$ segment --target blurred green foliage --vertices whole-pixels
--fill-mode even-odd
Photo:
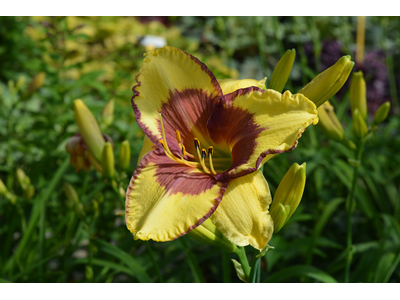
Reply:
[[[142,44],[143,38],[149,35],[162,37],[168,45],[182,49],[203,61],[218,78],[256,78],[270,77],[277,62],[287,49],[296,49],[297,57],[286,89],[295,93],[317,74],[336,62],[342,55],[349,54],[354,57],[357,18],[352,17],[111,17],[0,17],[0,177],[10,194],[0,197],[0,282],[239,282],[227,255],[219,249],[197,243],[185,236],[168,243],[134,241],[124,222],[124,208],[118,196],[95,170],[76,173],[64,148],[69,138],[78,132],[74,119],[72,101],[81,98],[98,119],[103,131],[114,140],[116,158],[122,141],[128,140],[131,147],[131,161],[122,183],[126,187],[136,166],[144,135],[136,122],[130,101],[135,78],[140,69],[144,51],[152,46]],[[365,62],[352,71],[363,70],[366,82],[370,122],[377,107],[385,101],[390,101],[393,107],[387,120],[367,142],[355,194],[356,204],[353,219],[354,256],[350,282],[400,282],[400,196],[400,153],[398,87],[400,37],[398,32],[400,17],[367,17],[366,27]],[[345,263],[346,208],[344,203],[351,186],[353,153],[341,144],[331,141],[316,127],[308,127],[295,151],[277,156],[265,165],[264,174],[273,193],[286,172],[293,163],[307,162],[307,183],[302,202],[290,221],[270,242],[275,249],[267,254],[261,265],[262,278],[269,282],[342,282]],[[352,137],[348,83],[335,98],[329,99],[348,137]],[[115,100],[114,121],[110,124],[102,124],[101,111],[109,100]],[[15,173],[19,168],[24,171],[35,191],[31,198],[18,181]],[[66,184],[74,186],[79,202],[71,202],[62,188]],[[32,80],[42,71],[45,75],[45,81],[32,89]]]

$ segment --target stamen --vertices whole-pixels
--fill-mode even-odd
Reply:
[[[206,168],[205,162],[206,154],[206,150],[204,149],[202,149],[201,153],[200,162],[202,166],[204,171],[208,174],[210,174],[211,173],[207,167]]]
[[[210,166],[211,171],[215,176],[217,173],[214,169],[212,159],[213,152],[213,148],[211,145],[208,149],[208,154]]]
[[[163,114],[159,113],[160,117],[160,122],[162,133],[163,141],[163,143],[164,141],[163,146],[167,153],[168,152],[172,157],[173,155],[168,146],[166,137],[164,128],[163,124],[162,115]]]

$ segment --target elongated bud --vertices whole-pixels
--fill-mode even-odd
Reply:
[[[35,194],[35,189],[33,185],[29,185],[23,192],[23,198],[28,201],[29,200],[33,198]]]
[[[46,75],[44,72],[39,72],[41,73],[36,74],[33,78],[29,84],[27,89],[25,93],[25,95],[30,95],[40,89],[43,85],[45,81]]]
[[[363,75],[362,71],[358,71],[360,72],[353,72],[350,87],[350,102],[351,110],[352,114],[357,108],[364,120],[367,118],[367,109],[366,88],[366,84]]]
[[[119,157],[118,155],[119,163],[119,167],[124,171],[128,169],[129,167],[131,154],[130,150],[130,146],[129,141],[126,140],[122,142],[119,149]]]
[[[346,81],[355,63],[351,61],[351,56],[347,55],[339,59],[335,64],[318,75],[309,83],[298,92],[302,94],[315,103],[317,107],[318,107],[328,100],[337,93]]]
[[[81,100],[79,99],[74,101],[74,106],[75,120],[79,129],[80,134],[84,140],[87,147],[94,157],[96,159],[100,162],[101,160],[101,155],[105,142],[100,130],[99,126],[95,118],[91,112]]]
[[[102,111],[101,118],[103,124],[107,127],[111,125],[114,119],[114,100],[109,100],[105,105]]]
[[[295,58],[296,54],[295,48],[291,50],[287,50],[276,66],[271,77],[270,83],[269,84],[269,88],[277,91],[281,93],[283,90],[289,77]]]
[[[270,209],[270,214],[274,221],[274,231],[275,233],[281,229],[297,208],[301,200],[304,191],[306,179],[306,163],[299,165],[296,163],[294,163],[285,175],[279,185],[275,193]]]
[[[368,129],[363,117],[362,116],[358,109],[357,109],[353,112],[352,116],[353,132],[355,136],[359,139],[363,139],[367,133],[368,131]]]
[[[6,195],[8,191],[2,180],[0,178],[0,194],[1,196],[5,196]]]
[[[113,148],[110,142],[106,142],[104,145],[101,158],[103,172],[103,176],[107,178],[113,178],[115,173],[114,161],[114,157]]]
[[[254,86],[264,90],[266,89],[265,84],[265,83],[267,79],[266,77],[260,80],[250,79],[243,79],[239,80],[233,79],[226,79],[218,80],[218,82],[223,92],[223,94],[228,94],[240,89]]]
[[[204,244],[214,246],[221,247],[225,251],[230,253],[236,251],[236,245],[232,244],[229,240],[224,237],[223,235],[212,222],[209,218],[199,226],[189,232],[188,236],[197,241]]]
[[[390,102],[385,102],[379,107],[375,114],[374,118],[373,125],[378,125],[384,121],[385,121],[387,117],[390,110],[391,105]]]
[[[25,190],[29,187],[30,183],[30,179],[25,173],[22,169],[18,168],[16,171],[16,175],[17,179],[23,190]]]
[[[79,203],[79,198],[77,193],[74,187],[70,184],[66,182],[65,182],[63,186],[63,188],[68,200],[73,204],[75,204]]]
[[[336,115],[334,111],[334,107],[329,103],[331,102],[327,101],[321,105],[317,110],[318,110],[319,123],[317,125],[326,136],[334,141],[341,142],[344,137],[344,130]]]
[[[289,217],[290,210],[290,206],[288,205],[283,206],[281,203],[278,203],[270,213],[274,221],[274,233],[276,234],[285,224]]]

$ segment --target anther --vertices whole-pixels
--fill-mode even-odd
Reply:
[[[182,155],[185,155],[186,154],[185,147],[184,145],[181,145],[181,151]]]
[[[204,149],[202,149],[201,156],[202,154],[202,159],[205,159],[206,157],[206,150]]]
[[[183,143],[182,142],[181,136],[179,131],[177,129],[176,131],[176,138],[179,144]]]
[[[194,138],[194,142],[195,146],[196,149],[200,149],[200,141],[196,138]]]

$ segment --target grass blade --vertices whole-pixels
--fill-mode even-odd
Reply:
[[[321,282],[326,283],[338,283],[335,279],[325,272],[317,268],[311,266],[305,265],[296,265],[298,266],[293,266],[282,270],[272,275],[263,282],[274,283],[285,282],[289,279],[298,277],[302,276],[306,276],[314,279]]]
[[[133,273],[135,278],[137,278],[139,282],[144,283],[151,282],[151,279],[146,272],[138,262],[130,255],[121,249],[117,247],[112,245],[105,241],[97,239],[93,239],[92,242],[101,251],[109,254],[119,259],[124,263],[131,269]]]

